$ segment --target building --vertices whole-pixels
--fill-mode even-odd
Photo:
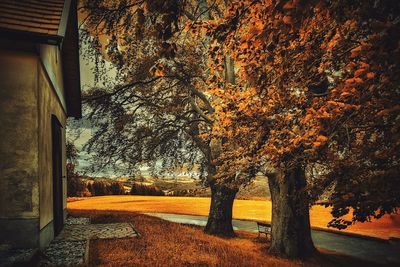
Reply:
[[[81,118],[81,103],[77,14],[76,0],[0,0],[0,244],[23,248],[44,248],[61,231],[66,215],[66,183],[65,130],[67,117]]]

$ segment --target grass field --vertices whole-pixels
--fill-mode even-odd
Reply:
[[[112,212],[102,211],[76,210],[70,212],[74,216],[80,216],[91,217],[91,223],[131,222],[141,235],[139,238],[111,239],[104,239],[90,240],[89,266],[184,266],[272,266],[287,267],[308,266],[312,267],[322,266],[326,267],[341,266],[361,266],[366,267],[374,264],[350,257],[339,255],[325,251],[311,259],[304,262],[290,261],[272,256],[267,252],[269,244],[265,239],[257,239],[257,234],[239,232],[237,237],[230,239],[225,239],[204,234],[201,227],[182,225],[161,220],[157,218],[131,212]]]
[[[210,200],[209,198],[191,197],[169,197],[147,196],[127,196],[106,196],[74,199],[70,199],[68,203],[68,208],[70,211],[79,210],[85,210],[133,212],[153,212],[198,215],[208,215]],[[400,215],[385,216],[377,221],[363,223],[357,223],[342,231],[368,236],[382,238],[386,239],[390,237],[400,237]],[[235,200],[233,212],[233,217],[236,219],[267,221],[271,221],[271,202],[266,200]],[[316,228],[327,228],[327,224],[331,219],[330,209],[319,206],[313,206],[310,213],[311,221],[312,226]]]

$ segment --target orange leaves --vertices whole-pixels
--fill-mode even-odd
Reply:
[[[393,114],[399,114],[400,109],[400,105],[395,105],[394,107],[388,108],[383,109],[379,111],[376,115],[379,117],[387,117],[391,115],[391,114],[395,115]]]
[[[155,76],[159,77],[163,77],[164,76],[164,72],[162,70],[158,69],[156,69],[154,73]]]
[[[362,45],[358,46],[350,51],[351,53],[351,57],[354,58],[358,56],[362,50],[362,46],[360,46]]]
[[[220,121],[222,125],[223,126],[227,126],[231,124],[232,120],[230,118],[226,117],[225,117]]]
[[[354,48],[350,51],[351,55],[350,57],[353,58],[355,58],[359,56],[364,52],[370,49],[371,47],[371,45],[364,42],[365,43],[363,43],[358,46]]]
[[[243,101],[241,101],[238,105],[238,110],[239,112],[244,111],[247,107],[247,103]]]
[[[355,78],[354,79],[354,83],[357,84],[362,84],[364,82],[363,79],[362,79],[358,77],[357,77]]]
[[[286,10],[288,10],[293,9],[297,7],[299,1],[297,0],[289,0],[291,1],[287,1],[283,6],[283,9]]]
[[[249,47],[248,42],[243,42],[240,47],[242,49],[247,49]]]
[[[264,29],[264,25],[263,21],[259,20],[258,20],[254,22],[253,26],[250,27],[249,32],[251,35],[256,36],[254,35],[259,35],[263,30]]]
[[[307,109],[307,113],[310,114],[316,114],[317,113],[315,109],[312,107],[311,107]]]
[[[340,107],[345,107],[346,104],[343,103],[338,101],[328,101],[326,102],[328,105]]]
[[[332,51],[333,49],[339,42],[342,37],[342,36],[340,32],[341,31],[337,31],[333,37],[330,40],[327,44],[326,46],[325,43],[322,43],[321,46],[322,49],[326,49],[328,51]],[[328,35],[329,37],[329,34]]]
[[[275,5],[263,6],[263,1],[258,2],[242,14],[243,9],[239,9],[241,23],[231,31],[221,45],[235,61],[235,69],[241,78],[236,80],[238,89],[219,85],[225,92],[216,89],[213,96],[222,98],[224,109],[217,108],[217,113],[222,115],[215,121],[221,120],[219,127],[227,127],[226,134],[241,140],[239,146],[249,147],[254,141],[253,134],[269,127],[277,130],[268,136],[262,149],[254,152],[268,157],[278,164],[280,160],[285,161],[292,156],[311,161],[326,149],[333,150],[354,140],[354,134],[350,128],[349,133],[342,129],[349,126],[354,127],[368,119],[371,114],[376,117],[377,110],[370,107],[376,102],[365,100],[370,92],[374,93],[373,97],[378,96],[385,88],[378,87],[374,79],[379,72],[379,82],[385,83],[382,72],[388,71],[379,67],[388,63],[379,60],[381,52],[370,48],[376,46],[365,31],[369,26],[347,10],[342,11],[346,16],[338,20],[334,15],[338,7],[329,1],[310,2],[307,6],[299,5],[297,1],[283,0]],[[305,86],[321,79],[327,77],[326,86],[320,86],[326,94],[310,97]],[[247,87],[257,87],[257,93],[247,95]],[[218,57],[219,62],[224,61],[224,56],[222,52]],[[253,3],[249,0],[243,5],[247,6]],[[370,113],[363,114],[365,110]]]
[[[367,63],[363,61],[362,61],[358,63],[352,62],[353,63],[348,65],[349,68],[353,68],[357,69],[354,72],[354,77],[355,78],[346,80],[346,84],[362,84],[364,81],[361,79],[369,80],[374,78],[375,77],[375,73],[371,71],[370,70],[370,65]],[[356,68],[357,66],[358,68],[358,69]]]
[[[325,109],[321,108],[319,111],[318,117],[320,118],[327,119],[325,118],[330,118],[331,116]]]
[[[317,148],[321,146],[323,144],[320,142],[313,142],[312,146],[315,148]]]
[[[370,67],[370,65],[365,62],[362,61],[358,64],[360,64],[360,68],[369,69]]]
[[[342,92],[340,95],[340,97],[349,97],[353,95],[349,92]]]
[[[312,148],[316,149],[320,147],[325,144],[328,140],[328,138],[327,137],[323,135],[319,135],[313,143],[312,141]]]
[[[302,123],[306,123],[310,121],[312,119],[312,115],[311,114],[307,114],[301,121]]]
[[[366,69],[362,68],[361,68],[357,70],[356,70],[354,74],[354,77],[358,77],[362,75],[364,72],[365,74]]]
[[[208,92],[212,95],[219,97],[223,97],[224,93],[224,90],[222,88],[218,87],[214,87],[210,89],[209,90]]]
[[[377,113],[377,116],[381,117],[385,117],[389,115],[390,111],[390,109],[384,109],[380,111]]]
[[[361,78],[357,77],[355,78],[350,78],[345,81],[345,84],[348,85],[353,85],[362,84],[364,82]]]
[[[319,135],[316,140],[317,142],[321,142],[322,143],[327,141],[329,139],[325,136],[321,135]]]
[[[253,43],[253,46],[257,48],[261,47],[262,43],[260,39],[256,39]]]
[[[285,24],[291,24],[292,22],[292,17],[288,15],[285,15],[282,19]]]
[[[369,79],[373,79],[375,77],[375,73],[371,72],[368,72],[366,76],[368,80]]]
[[[159,63],[157,64],[150,69],[149,72],[154,76],[159,77],[163,77],[165,75],[164,70],[165,72],[164,66],[161,64]]]

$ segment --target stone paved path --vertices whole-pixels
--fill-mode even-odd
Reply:
[[[8,246],[0,244],[0,267],[19,266],[25,266],[26,264],[27,263],[32,262],[38,250],[36,249],[12,249],[11,246]]]
[[[62,231],[55,239],[56,242],[60,240],[65,241],[77,241],[89,239],[97,239],[118,238],[137,237],[138,235],[130,223],[112,223],[108,224],[100,224],[78,225],[65,225]]]
[[[139,235],[130,223],[91,224],[89,218],[77,218],[69,217],[66,221],[64,228],[61,232],[52,242],[49,246],[43,253],[39,266],[86,266],[88,263],[88,259],[89,243],[91,239],[129,238],[139,237]]]

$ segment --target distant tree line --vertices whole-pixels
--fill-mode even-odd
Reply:
[[[196,197],[210,197],[211,193],[204,188],[199,188],[197,189],[188,189],[172,190],[166,193],[166,195],[171,196],[177,196]]]
[[[124,186],[122,182],[114,181],[99,181],[83,180],[80,176],[77,175],[68,177],[67,188],[67,193],[68,197],[88,197],[93,196],[116,195],[123,195],[127,194],[136,195],[163,196],[166,194],[158,187],[151,185],[145,185],[141,183],[133,183],[131,188],[129,192],[125,192]]]
[[[81,177],[77,176],[68,177],[67,188],[67,193],[68,197],[88,197],[93,196],[116,195],[125,195],[125,190],[123,185],[121,182],[113,181],[112,182],[106,181],[84,181]]]
[[[68,141],[66,145],[67,155],[67,163],[66,167],[67,173],[67,197],[88,197],[93,196],[116,195],[122,195],[126,194],[137,195],[141,195],[164,196],[165,194],[159,187],[143,184],[144,178],[141,176],[136,180],[141,182],[139,183],[134,181],[129,192],[125,192],[124,184],[122,182],[116,181],[95,180],[85,179],[74,170],[77,165],[77,159],[78,151],[72,142]]]
[[[88,197],[92,196],[115,195],[124,195],[125,193],[124,185],[120,182],[116,181],[93,180],[85,180],[74,170],[78,163],[77,160],[78,151],[73,142],[67,141],[66,147],[67,165],[66,163],[67,177],[67,197]]]
[[[133,183],[131,188],[130,193],[132,195],[141,195],[160,196],[164,196],[165,194],[160,188],[155,186],[149,185],[145,185],[141,183]]]

